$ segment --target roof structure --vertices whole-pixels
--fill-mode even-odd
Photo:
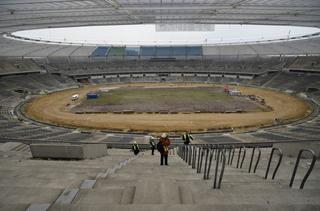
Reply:
[[[0,35],[6,34],[21,30],[61,27],[131,24],[148,24],[152,23],[159,24],[178,23],[195,24],[254,24],[307,26],[320,27],[320,0],[314,0],[201,0],[94,0],[0,0]],[[53,44],[49,45],[36,43],[29,43],[7,39],[2,36],[0,38],[0,56],[52,56],[58,54],[61,56],[69,56],[74,55],[74,52],[80,50],[76,46],[66,46]],[[312,54],[319,53],[319,39],[312,39],[307,42],[307,46],[302,48],[299,46],[301,42],[297,41],[290,42],[288,48],[273,51],[271,54]],[[87,56],[92,52],[92,47],[85,47],[85,51],[91,51],[85,55]],[[255,53],[260,55],[259,50],[255,50],[255,44],[251,47]],[[217,47],[213,51],[225,52]],[[246,43],[244,48],[248,48]],[[310,51],[308,46],[312,46]]]
[[[212,0],[134,0],[130,1],[126,0],[0,0],[0,32],[10,32],[18,30],[29,29],[53,27],[64,27],[77,26],[127,24],[168,23],[180,23],[215,24],[219,23],[248,24],[296,25],[305,26],[320,26],[320,1],[316,0]]]

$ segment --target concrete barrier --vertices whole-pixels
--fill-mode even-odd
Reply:
[[[51,143],[48,143],[44,144],[31,144],[30,147],[32,155],[35,158],[45,158],[68,159],[91,159],[104,156],[107,155],[107,145],[105,144],[67,144],[63,143],[61,144]]]

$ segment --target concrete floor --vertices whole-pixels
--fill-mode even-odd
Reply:
[[[231,166],[226,167],[221,189],[212,189],[214,163],[213,161],[209,180],[203,180],[203,174],[198,174],[179,157],[175,154],[169,155],[169,166],[159,166],[160,158],[158,151],[152,157],[149,150],[134,157],[129,150],[110,149],[108,156],[92,160],[71,161],[61,160],[44,160],[32,159],[30,152],[23,147],[18,147],[14,144],[0,144],[0,210],[18,211],[23,210],[118,210],[122,211],[185,210],[193,210],[202,211],[221,210],[225,211],[234,210],[244,211],[255,210],[320,210],[320,163],[317,163],[303,190],[298,189],[299,183],[311,160],[302,160],[293,189],[288,186],[295,159],[296,158],[284,157],[283,162],[274,180],[264,178],[265,170],[271,149],[263,149],[261,160],[256,174],[248,173],[248,168],[250,156],[250,150],[247,151],[247,155],[242,169],[236,167],[236,158]],[[272,161],[271,174],[275,165]],[[11,149],[25,149],[20,151]]]

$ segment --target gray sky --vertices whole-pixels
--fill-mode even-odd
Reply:
[[[286,38],[289,36],[299,36],[319,32],[320,29],[316,28],[303,27],[281,26],[269,26],[247,25],[215,25],[215,31],[207,32],[156,32],[155,25],[122,25],[120,26],[102,26],[82,27],[47,29],[33,30],[16,32],[15,35],[31,38],[41,39],[55,41],[61,41],[92,44],[121,45],[163,45],[196,44],[208,44],[264,40],[282,38]]]

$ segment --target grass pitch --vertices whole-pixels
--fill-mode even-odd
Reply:
[[[141,104],[156,103],[154,104],[172,103],[187,104],[202,103],[218,101],[227,101],[232,99],[232,97],[227,95],[214,87],[209,88],[205,87],[203,88],[133,88],[115,89],[105,93],[101,94],[98,99],[94,99],[86,100],[82,103],[85,105],[120,105],[137,104],[137,103]]]
[[[109,92],[103,92],[98,99],[93,99],[83,100],[81,104],[77,105],[72,111],[77,112],[88,112],[92,113],[99,112],[112,112],[128,110],[141,113],[146,112],[207,112],[205,113],[218,112],[235,111],[239,110],[246,111],[261,111],[261,106],[243,97],[238,97],[230,96],[223,92],[223,88],[212,86],[210,87],[132,87],[128,87],[110,90]]]

